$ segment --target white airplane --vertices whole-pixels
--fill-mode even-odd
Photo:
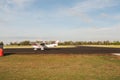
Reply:
[[[58,41],[59,43],[58,39],[57,41],[54,42],[56,43],[48,44],[47,44],[44,42],[40,44],[41,43],[36,43],[31,46],[35,49],[33,50],[36,50],[40,48],[42,50],[44,50],[46,48],[50,48],[59,46],[58,45]]]

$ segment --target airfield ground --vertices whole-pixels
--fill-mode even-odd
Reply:
[[[35,54],[33,53],[38,54],[36,53],[40,54],[44,53],[42,54],[109,54],[107,55],[114,53],[120,53],[120,48],[113,48],[101,47],[97,47],[83,46],[76,46],[78,47],[74,47],[62,48],[49,48],[43,51],[42,51],[39,49],[35,51],[34,52],[33,48],[8,48],[4,49],[4,51],[5,55],[10,54],[19,54],[17,53],[24,54],[26,53],[31,54]]]
[[[120,53],[120,48],[110,48],[96,47],[78,46],[79,47],[65,48],[54,48],[48,49],[44,51],[39,50],[35,51],[31,48],[9,48],[4,50],[6,56],[0,57],[0,80],[120,80],[120,56],[115,56],[111,54],[114,53]]]

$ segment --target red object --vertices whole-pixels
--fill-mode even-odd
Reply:
[[[0,48],[0,57],[3,56],[3,49]]]

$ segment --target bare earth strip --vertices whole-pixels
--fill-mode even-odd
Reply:
[[[13,54],[18,53],[16,54],[21,53],[21,54],[24,53],[30,53],[28,54],[32,53],[36,53],[51,54],[109,54],[116,53],[120,53],[120,48],[113,48],[99,47],[94,47],[82,46],[78,46],[78,47],[64,48],[50,48],[43,51],[39,50],[35,51],[31,48],[12,48],[4,49],[5,54]]]

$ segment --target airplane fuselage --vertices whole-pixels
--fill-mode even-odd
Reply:
[[[43,50],[46,48],[51,48],[59,46],[58,45],[58,41],[57,41],[53,44],[44,44],[46,43],[37,44],[33,45],[34,50],[37,50],[39,47],[42,51]]]

